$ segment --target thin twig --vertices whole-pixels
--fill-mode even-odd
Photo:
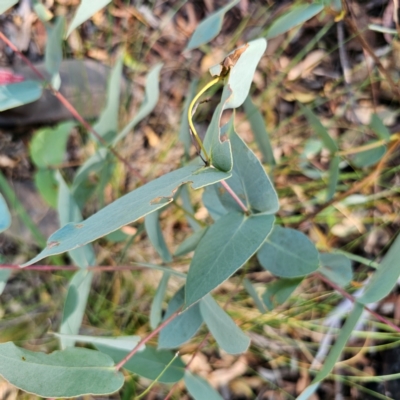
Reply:
[[[327,284],[337,291],[343,296],[345,297],[352,302],[355,303],[357,302],[357,299],[343,289],[339,286],[332,282],[321,274],[319,273],[318,273],[313,274],[313,275]],[[389,320],[372,310],[368,307],[364,305],[364,309],[367,311],[377,319],[385,324],[389,326],[393,329],[398,332],[400,332],[400,327],[399,327]]]
[[[341,65],[343,72],[344,80],[348,93],[349,100],[351,112],[355,120],[355,122],[360,123],[360,121],[355,111],[355,104],[353,92],[351,89],[351,69],[348,57],[346,51],[344,41],[344,30],[343,21],[339,20],[337,23],[337,33],[339,52],[339,57]]]
[[[146,343],[155,336],[166,326],[171,322],[179,315],[179,311],[177,311],[164,321],[155,329],[148,335],[141,340],[128,355],[127,355],[114,367],[116,370],[120,370],[140,349]]]
[[[241,200],[232,189],[228,184],[226,181],[223,180],[219,182],[221,183],[221,184],[227,191],[231,196],[237,203],[246,214],[249,214],[249,210],[248,209]]]
[[[127,160],[122,157],[114,148],[110,147],[106,140],[86,121],[66,98],[58,91],[49,84],[48,87],[54,95],[64,106],[71,114],[71,115],[85,127],[85,129],[92,133],[96,138],[103,146],[107,147],[109,151],[127,167],[131,173],[133,173],[143,184],[145,180],[142,176],[139,171],[132,167]],[[41,80],[46,80],[45,76],[33,65],[27,57],[25,57],[19,49],[0,31],[0,39],[5,43],[15,52],[20,56],[23,60]]]
[[[394,94],[400,99],[400,90],[398,84],[394,82],[390,74],[383,65],[361,33],[359,31],[356,25],[353,20],[354,18],[352,15],[349,7],[346,0],[344,0],[344,4],[346,5],[348,13],[352,17],[345,17],[345,21],[350,28],[353,33],[354,33],[355,37],[360,43],[363,49],[365,49],[370,56],[371,56],[380,72],[381,72],[390,84],[391,89]]]

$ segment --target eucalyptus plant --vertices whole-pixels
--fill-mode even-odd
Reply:
[[[45,258],[67,253],[78,269],[69,283],[59,332],[60,350],[47,354],[25,350],[11,342],[0,344],[0,374],[17,387],[43,397],[70,397],[88,394],[102,395],[118,391],[124,383],[123,369],[158,382],[169,384],[184,379],[188,390],[195,399],[222,398],[205,380],[189,372],[174,350],[189,341],[204,324],[221,349],[230,354],[241,354],[249,348],[250,339],[213,297],[212,292],[232,276],[255,255],[263,268],[279,278],[260,299],[249,280],[245,280],[244,285],[262,312],[267,312],[286,300],[306,276],[317,273],[329,279],[340,290],[352,280],[351,263],[344,255],[335,253],[320,253],[307,236],[300,231],[277,224],[275,216],[279,209],[279,200],[271,180],[258,158],[235,131],[235,110],[242,105],[258,137],[264,160],[272,165],[275,161],[262,119],[249,94],[254,73],[270,38],[285,32],[338,3],[325,1],[295,5],[283,16],[274,21],[264,35],[236,49],[210,70],[210,81],[195,94],[188,95],[183,114],[181,137],[187,154],[191,142],[196,148],[197,156],[183,166],[135,189],[82,221],[81,208],[98,188],[90,184],[89,176],[93,172],[103,177],[102,182],[107,182],[112,175],[115,164],[115,149],[140,121],[154,109],[158,99],[161,64],[154,66],[148,74],[144,101],[135,117],[122,129],[118,128],[117,107],[123,61],[121,56],[111,72],[107,104],[99,120],[91,130],[96,134],[97,150],[78,170],[69,187],[61,173],[53,169],[62,159],[69,131],[74,123],[69,122],[41,130],[31,144],[31,157],[38,170],[35,180],[42,194],[58,211],[62,227],[50,236],[44,250],[20,267],[27,267]],[[187,275],[164,265],[141,264],[143,267],[154,268],[163,272],[152,306],[150,321],[153,332],[147,336],[100,337],[79,335],[93,276],[90,266],[96,265],[96,253],[91,243],[144,217],[144,230],[165,264],[194,251]],[[306,399],[330,373],[367,304],[378,301],[389,293],[398,277],[400,270],[397,260],[400,247],[399,238],[394,243],[377,271],[366,285],[364,292],[357,300],[322,368],[315,372],[315,380],[299,398]],[[174,255],[169,252],[160,227],[159,213],[180,197],[187,210],[191,208],[189,191],[203,189],[202,202],[214,222],[208,226],[201,226],[188,216],[193,233],[183,241]],[[0,90],[0,107],[5,110],[40,98],[45,83],[39,80],[10,84]],[[62,58],[61,47],[65,24],[60,16],[56,23],[48,28],[49,40],[46,52],[46,65],[52,79],[49,83],[57,95],[58,69]],[[327,195],[328,200],[334,197],[339,164],[338,145],[311,110],[304,107],[303,112],[332,156]],[[222,93],[203,141],[195,129],[195,112],[202,95],[214,85],[222,87]],[[196,48],[214,38],[220,30],[225,13],[240,1],[234,0],[201,22],[188,43],[187,50]],[[110,1],[95,2],[82,0],[68,29],[68,34]],[[183,282],[172,298],[163,317],[161,310],[169,278],[173,275]],[[1,230],[9,227],[10,217],[5,201],[0,196]],[[228,122],[221,126],[221,117],[225,110],[233,110]],[[146,343],[159,333],[157,349]],[[91,344],[97,351],[75,346],[76,342]],[[198,87],[196,82],[191,86],[190,94]],[[54,135],[58,138],[57,143],[50,142]]]

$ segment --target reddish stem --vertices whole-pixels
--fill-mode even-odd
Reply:
[[[315,272],[314,276],[321,280],[333,288],[337,291],[343,296],[350,300],[350,301],[354,303],[358,300],[339,286],[329,280],[321,274]],[[364,305],[364,309],[367,311],[377,319],[387,325],[394,329],[395,331],[400,332],[400,327],[397,326],[392,322],[379,314],[372,310],[368,307]]]
[[[78,121],[90,132],[95,136],[98,141],[108,148],[110,152],[126,166],[132,174],[133,173],[143,184],[145,181],[143,177],[142,177],[140,173],[129,164],[127,160],[122,157],[116,150],[111,147],[108,147],[109,145],[101,135],[86,121],[66,98],[58,91],[49,84],[49,87],[55,96],[68,110],[74,118]],[[16,46],[0,31],[0,39],[4,42],[15,52],[21,57],[24,61],[35,73],[41,80],[46,80],[45,76],[32,64],[28,58],[24,56]]]
[[[177,311],[168,318],[163,322],[154,330],[148,335],[139,342],[130,353],[126,356],[117,364],[116,363],[115,369],[118,370],[122,368],[124,364],[130,360],[140,349],[146,343],[155,336],[166,326],[179,315],[179,311]]]
[[[231,196],[237,203],[246,214],[250,213],[248,209],[241,200],[232,189],[228,184],[226,181],[223,180],[219,182],[221,183],[221,184]]]
[[[73,271],[80,270],[81,268],[71,265],[54,266],[50,265],[37,265],[29,266],[22,268],[18,265],[12,264],[1,264],[0,269],[8,269],[20,271],[28,270],[39,271],[49,271],[68,270]],[[138,266],[90,266],[85,269],[96,271],[114,271],[119,272],[117,271],[132,270],[143,270],[149,268]]]

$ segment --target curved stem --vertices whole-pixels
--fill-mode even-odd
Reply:
[[[189,106],[188,111],[188,116],[187,114],[190,129],[201,150],[204,154],[206,161],[209,162],[210,158],[207,153],[199,136],[194,126],[192,118],[193,110],[194,106],[201,95],[211,87],[220,81],[220,77],[217,77],[210,82],[201,89],[199,93],[195,96]]]
[[[179,311],[177,311],[164,321],[154,330],[148,335],[141,340],[128,355],[125,356],[119,363],[114,366],[115,370],[119,370],[140,350],[142,346],[155,336],[166,326],[179,315]]]

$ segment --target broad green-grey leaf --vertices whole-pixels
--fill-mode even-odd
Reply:
[[[150,315],[150,326],[153,330],[157,327],[161,320],[162,316],[162,304],[165,294],[170,276],[170,273],[164,273],[161,279],[155,295],[152,302],[151,306]]]
[[[85,162],[77,171],[74,178],[72,187],[73,191],[83,182],[89,177],[90,173],[99,172],[103,167],[106,160],[107,154],[108,152],[106,148],[101,148],[89,158]]]
[[[334,196],[336,192],[337,185],[339,177],[339,169],[340,159],[337,155],[331,159],[329,167],[328,178],[328,184],[326,201],[327,201],[331,200]]]
[[[259,214],[247,216],[241,213],[235,212],[230,212],[219,219],[208,229],[197,247],[189,269],[186,286],[186,307],[196,302],[214,289],[226,280],[248,261],[251,256],[258,250],[273,227],[275,217],[271,215]]]
[[[259,110],[253,104],[249,95],[243,105],[246,113],[247,119],[249,120],[255,140],[261,152],[263,157],[262,161],[270,165],[274,165],[276,164],[268,134],[263,117]]]
[[[262,297],[265,305],[267,309],[271,311],[278,306],[284,303],[291,296],[294,291],[299,285],[304,278],[294,278],[290,279],[286,278],[280,278],[266,285],[266,289]]]
[[[339,254],[319,253],[320,263],[320,267],[318,271],[331,281],[340,286],[343,287],[347,285],[351,282],[353,275],[351,266],[351,262],[345,255]]]
[[[163,261],[168,263],[172,261],[172,257],[166,244],[164,237],[162,233],[160,224],[159,219],[159,212],[158,211],[146,215],[145,220],[145,228],[149,239],[152,244],[157,252],[161,257]]]
[[[18,3],[18,0],[2,0],[0,4],[0,14],[4,13],[7,10],[13,6]]]
[[[59,187],[58,192],[58,202],[57,207],[60,223],[61,225],[65,225],[69,223],[78,223],[83,219],[79,208],[67,185],[58,170],[55,175]],[[94,251],[91,245],[87,245],[82,247],[70,250],[68,253],[75,265],[79,266],[82,269],[95,264],[95,256]]]
[[[123,367],[124,369],[151,380],[155,380],[160,375],[175,356],[173,352],[166,350],[157,350],[153,347],[147,345],[145,349],[136,353]],[[182,379],[184,374],[184,368],[185,366],[180,358],[176,358],[164,373],[158,380],[162,383],[173,383]],[[110,356],[116,363],[123,359],[129,352],[118,348],[114,348],[103,344],[95,344],[96,348],[100,351]]]
[[[11,269],[0,269],[0,295],[3,293],[4,289],[6,286],[8,279],[11,274]]]
[[[387,148],[383,145],[378,147],[363,151],[355,154],[352,158],[352,162],[355,166],[360,168],[364,167],[368,167],[373,165],[377,163],[381,159],[385,153]],[[375,142],[375,140],[373,140],[365,144],[371,144]]]
[[[223,20],[225,13],[238,4],[240,0],[233,0],[226,5],[210,15],[202,21],[195,30],[190,39],[185,50],[190,50],[198,47],[203,44],[207,43],[217,36],[221,29]]]
[[[247,208],[252,212],[258,212],[272,214],[276,213],[279,208],[279,201],[275,190],[269,178],[260,162],[255,155],[235,132],[231,129],[229,138],[231,143],[233,158],[233,164],[232,177],[225,181],[242,201]],[[221,202],[226,209],[231,210],[241,211],[240,207],[221,184],[217,184],[218,192]]]
[[[99,190],[98,180],[100,179],[97,177],[102,175],[104,169],[109,168],[112,164],[114,160],[110,156],[108,149],[104,148],[100,148],[90,157],[85,162],[78,170],[75,176],[72,184],[71,191],[77,203],[82,208],[84,205],[95,192],[97,190]]]
[[[81,223],[69,223],[49,237],[46,248],[37,256],[23,266],[29,265],[49,255],[58,254],[80,247],[137,220],[142,217],[163,207],[172,201],[175,190],[181,185],[190,182],[193,188],[197,189],[231,176],[210,167],[200,167],[196,165],[189,165],[165,175],[127,194],[104,208]]]
[[[107,91],[107,103],[98,120],[93,127],[99,135],[100,135],[108,142],[114,138],[118,130],[118,122],[121,84],[123,61],[123,55],[120,55],[117,60],[110,74]]]
[[[220,127],[220,121],[223,109],[224,102],[224,98],[214,112],[211,122],[207,130],[203,144],[210,158],[210,163],[216,168],[225,172],[228,172],[232,170],[232,157],[230,141],[221,142]],[[233,129],[233,116],[228,124],[228,130]]]
[[[309,123],[316,133],[319,136],[323,143],[325,148],[327,148],[331,153],[335,153],[338,149],[338,145],[332,138],[329,134],[328,131],[322,124],[318,118],[309,108],[305,106],[300,103],[298,103],[302,112],[306,117]]]
[[[194,209],[191,202],[188,186],[182,186],[179,195],[180,199],[181,198],[183,205],[184,210],[186,211],[185,216],[189,224],[194,231],[200,230],[201,229],[201,225],[196,221],[196,219],[190,216],[195,214]]]
[[[57,208],[58,188],[58,184],[54,174],[54,170],[40,168],[34,175],[34,181],[37,189],[44,200],[53,208]]]
[[[11,215],[8,208],[7,204],[4,198],[0,192],[0,233],[8,229],[11,224]]]
[[[55,336],[62,339],[68,339],[76,342],[92,344],[102,344],[110,347],[127,351],[130,351],[140,342],[141,338],[140,336],[121,336],[117,337],[99,336],[75,335],[64,334],[58,333],[54,333]],[[145,347],[143,345],[143,349],[138,351],[144,351]]]
[[[68,37],[72,31],[84,22],[90,18],[97,12],[111,2],[111,0],[95,0],[97,1],[89,0],[82,0],[71,22],[66,36]]]
[[[88,297],[90,290],[93,276],[93,272],[86,270],[78,270],[75,274],[69,284],[67,295],[64,305],[64,307],[60,329],[60,334],[75,335],[79,332],[85,311]],[[73,347],[75,344],[75,340],[67,337],[61,337],[61,347],[64,349],[68,347]]]
[[[196,375],[193,375],[190,371],[186,370],[184,379],[185,385],[190,395],[196,400],[223,400],[222,396],[213,388],[209,384],[209,383],[202,378]]]
[[[243,281],[243,285],[249,295],[250,295],[259,311],[263,314],[266,310],[266,309],[258,294],[256,290],[252,284],[249,279],[245,278]]]
[[[38,17],[40,21],[45,23],[46,22],[50,21],[53,17],[53,14],[41,3],[36,1],[36,3],[34,0],[33,9],[34,11]]]
[[[33,102],[37,100],[41,97],[42,93],[42,86],[41,82],[30,80],[26,80],[26,81],[4,85],[0,85],[0,112],[9,109],[21,106],[22,105]]]
[[[148,115],[149,115],[156,105],[158,101],[159,95],[159,77],[161,69],[163,65],[161,63],[154,66],[150,71],[146,79],[145,93],[145,97],[143,101],[139,110],[135,116],[123,129],[116,137],[113,142],[114,145],[118,143],[122,139],[131,131],[132,131],[137,124]]]
[[[307,275],[317,270],[319,266],[319,260],[318,253],[314,245],[302,232],[289,228],[284,228],[280,226],[275,226],[271,233],[256,255],[260,263],[265,269],[280,277],[291,278],[299,277]]]
[[[381,119],[377,114],[372,114],[371,119],[369,126],[380,139],[389,141],[391,136],[390,132]]]
[[[179,140],[183,143],[185,154],[186,159],[189,159],[190,155],[190,150],[192,145],[192,141],[189,129],[188,116],[188,109],[190,104],[196,93],[196,89],[198,84],[199,79],[193,79],[191,83],[184,103],[183,110],[181,116],[181,123],[179,133]]]
[[[185,343],[193,337],[202,325],[203,321],[200,311],[199,304],[196,304],[181,313],[160,332],[158,344],[159,348],[173,349],[178,347]],[[181,308],[184,304],[184,287],[181,287],[170,300],[164,319],[166,319]]]
[[[58,74],[63,56],[62,46],[64,30],[65,30],[65,18],[61,16],[58,16],[54,24],[47,31],[47,37],[45,53],[45,66],[50,75],[54,76]]]
[[[174,254],[176,256],[181,256],[186,254],[196,249],[197,246],[200,241],[206,232],[208,228],[201,228],[201,229],[195,232],[181,243],[177,249]]]
[[[362,296],[357,301],[363,304],[367,304],[379,301],[389,294],[396,284],[400,275],[400,236],[399,234],[392,244],[389,250],[383,259],[377,271],[373,275],[371,279],[368,283]]]
[[[247,98],[254,75],[258,64],[266,49],[267,43],[265,39],[259,38],[248,43],[248,46],[236,63],[230,70],[227,85],[231,90],[232,94],[224,106],[224,110],[227,109],[236,108],[242,105]]]
[[[217,193],[217,185],[213,185],[211,186],[207,186],[204,190],[202,198],[203,203],[207,210],[210,215],[213,219],[215,221],[228,212],[226,208],[223,206]]]
[[[114,393],[120,389],[124,382],[123,374],[115,370],[113,360],[108,356],[97,351],[81,348],[72,348],[47,354],[40,352],[34,352],[17,347],[12,342],[0,344],[0,374],[10,383],[24,391],[48,398],[52,397],[75,397],[85,395],[102,395]]]
[[[288,31],[294,27],[303,23],[309,19],[313,17],[323,10],[324,5],[316,2],[313,4],[308,4],[294,5],[291,7],[289,12],[277,18],[271,25],[267,32],[266,37],[268,39],[273,38]]]
[[[63,162],[65,155],[68,138],[72,129],[76,124],[73,122],[63,122],[55,127],[43,128],[36,133],[31,141],[29,151],[30,149],[30,156],[37,167],[57,166]]]
[[[230,354],[239,354],[245,352],[248,348],[250,344],[250,339],[235,323],[231,318],[218,304],[209,294],[200,301],[200,311],[204,321],[221,349]]]

